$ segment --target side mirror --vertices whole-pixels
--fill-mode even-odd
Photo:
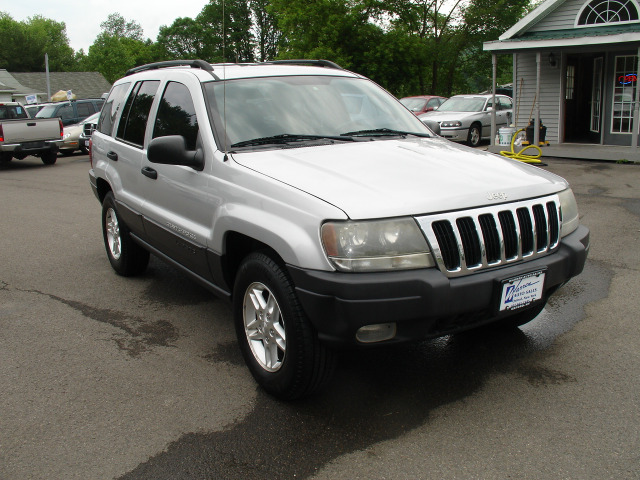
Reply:
[[[198,149],[193,151],[187,150],[185,138],[179,135],[166,136],[154,138],[149,144],[147,151],[147,156],[150,162],[154,163],[163,164],[187,166],[199,171],[203,170],[204,166],[204,156],[202,150]]]

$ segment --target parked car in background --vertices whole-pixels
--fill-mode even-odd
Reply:
[[[97,126],[98,121],[100,113],[96,113],[86,119],[82,124],[82,131],[79,138],[79,143],[81,151],[86,154],[89,153],[90,141],[91,137]]]
[[[7,162],[13,159],[23,159],[30,155],[39,156],[44,164],[50,165],[56,162],[58,148],[62,141],[63,129],[62,122],[58,119],[31,119],[22,105],[16,102],[2,102],[0,106],[0,161]]]
[[[39,112],[34,116],[37,118],[60,118],[65,126],[75,124],[80,122],[89,116],[100,111],[105,99],[83,99],[81,100],[67,101],[45,104]]]
[[[69,155],[78,150],[85,154],[88,153],[88,149],[85,143],[85,138],[81,139],[84,129],[85,124],[94,125],[94,128],[101,112],[97,112],[87,118],[81,122],[76,124],[70,125],[64,127],[63,143],[60,147],[60,153],[64,155]]]
[[[402,104],[416,115],[419,115],[433,110],[439,107],[446,99],[446,97],[434,96],[411,96],[409,97],[405,97],[399,100]]]
[[[474,147],[478,146],[482,139],[489,139],[491,132],[491,118],[493,107],[492,101],[493,95],[481,95],[457,95],[450,98],[440,105],[437,110],[420,115],[419,117],[423,122],[436,121],[440,127],[440,135],[454,141],[465,142]],[[513,103],[510,97],[503,95],[496,95],[496,127],[499,128],[511,124]]]

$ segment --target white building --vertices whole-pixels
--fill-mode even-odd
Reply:
[[[516,127],[526,127],[531,119],[540,119],[546,128],[546,140],[556,145],[571,145],[575,144],[628,146],[637,155],[638,147],[640,85],[638,81],[640,74],[640,6],[636,0],[547,0],[506,32],[496,41],[484,43],[484,49],[492,52],[495,64],[496,55],[507,54],[513,55],[514,112]]]

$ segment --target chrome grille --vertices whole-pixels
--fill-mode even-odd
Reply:
[[[427,216],[416,218],[430,245],[439,268],[449,277],[466,275],[479,270],[525,261],[548,254],[559,246],[560,217],[558,196],[554,195],[545,198],[462,211]]]

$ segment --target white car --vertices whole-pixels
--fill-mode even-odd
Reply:
[[[106,255],[115,272],[126,277],[143,273],[153,253],[232,304],[239,348],[254,378],[269,393],[288,400],[310,394],[328,382],[335,363],[335,348],[362,348],[442,336],[490,324],[513,328],[536,318],[553,292],[583,269],[589,246],[589,230],[581,225],[574,196],[566,180],[543,170],[511,159],[460,146],[437,136],[391,95],[366,78],[323,60],[286,60],[250,65],[213,65],[201,60],[176,60],[137,67],[114,83],[92,137],[90,183],[102,207],[101,219]]]
[[[440,135],[450,140],[461,142],[465,142],[474,147],[478,146],[482,139],[490,139],[491,129],[492,95],[477,94],[479,95],[457,95],[448,99],[435,110],[419,116],[424,123],[435,121],[440,125]],[[503,95],[496,95],[496,128],[507,126],[511,123],[513,103],[510,97]]]
[[[100,114],[99,112],[88,117],[79,123],[70,125],[64,127],[63,143],[60,147],[60,153],[64,155],[70,155],[79,149],[84,154],[88,154],[88,149],[85,143],[85,139],[79,138],[83,135],[84,125],[87,123],[91,124],[97,122]]]

